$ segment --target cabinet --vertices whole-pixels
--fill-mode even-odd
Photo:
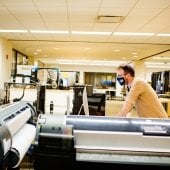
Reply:
[[[170,92],[170,70],[166,71],[158,72],[153,72],[151,76],[151,82],[152,80],[151,84],[153,88],[156,92],[158,94],[164,94]]]

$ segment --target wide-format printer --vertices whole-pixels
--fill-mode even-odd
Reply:
[[[152,166],[169,168],[170,164],[170,119],[160,119],[130,118],[124,118],[101,116],[71,115],[60,115],[40,114],[38,118],[37,123],[35,142],[35,155],[34,166],[35,170],[44,170],[52,168],[65,167],[85,168],[104,167],[108,169],[119,168],[126,166],[127,167],[136,168],[136,166],[141,166],[148,167]]]
[[[35,111],[31,104],[27,102],[21,101],[20,102],[12,103],[6,105],[2,105],[0,108],[0,169],[2,170],[11,169],[15,169],[19,167],[21,162],[35,138],[36,131],[36,127],[34,121],[33,123],[33,118],[35,114]]]

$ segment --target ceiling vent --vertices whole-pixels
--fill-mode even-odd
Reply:
[[[123,19],[125,17],[119,16],[101,16],[103,15],[97,17],[97,22],[102,23],[120,23]]]

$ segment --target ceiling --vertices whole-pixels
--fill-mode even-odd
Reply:
[[[73,61],[84,60],[119,61],[126,62],[130,62],[136,60],[142,60],[158,62],[162,62],[168,64],[170,63],[170,0],[0,0],[0,36],[9,40],[12,44],[13,48],[29,56],[34,56],[36,60],[46,64],[55,64],[62,60],[75,60]],[[121,32],[126,33],[149,33],[149,35],[116,35]],[[23,30],[26,32],[10,32],[13,30]],[[52,31],[47,33],[38,33],[35,31]],[[66,31],[61,33],[53,31]],[[99,35],[99,31],[104,34]],[[81,31],[76,33],[73,31]],[[157,36],[162,34],[165,36]]]

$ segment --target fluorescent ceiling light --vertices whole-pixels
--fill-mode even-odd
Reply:
[[[163,59],[167,60],[170,60],[170,57],[155,57],[157,56],[153,57],[153,59],[160,60],[165,60]]]
[[[56,61],[58,64],[65,65],[85,65],[90,66],[88,65],[95,66],[116,66],[122,64],[123,64],[124,61],[114,61],[98,60],[71,60],[67,59],[69,60],[65,59],[56,59]]]
[[[110,35],[113,33],[111,32],[95,32],[81,31],[71,31],[71,34],[75,34],[88,35]]]
[[[149,68],[170,68],[170,63],[160,62],[145,62],[146,67]]]
[[[147,68],[162,68],[162,66],[156,65],[146,65]],[[167,65],[163,66],[164,70],[165,68],[169,69],[170,67],[170,66],[165,66]]]
[[[156,33],[141,33],[127,32],[114,32],[113,35],[126,35],[130,36],[128,35],[135,36],[152,36]]]
[[[145,62],[146,65],[164,65],[166,63],[162,62]]]
[[[156,36],[170,36],[170,34],[164,34],[158,33],[160,34],[156,34]]]
[[[29,31],[25,30],[5,30],[7,29],[3,30],[5,29],[0,29],[0,32],[4,32],[13,33],[27,33]]]
[[[30,30],[31,33],[38,33],[49,34],[47,33],[52,34],[69,34],[69,31],[56,31],[42,30]]]

